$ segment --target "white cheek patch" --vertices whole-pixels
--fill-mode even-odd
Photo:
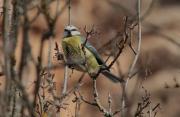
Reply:
[[[70,26],[66,26],[65,29],[69,30],[73,30],[74,29],[78,30],[75,26],[71,25]]]
[[[71,35],[73,36],[78,35],[80,35],[80,32],[78,31],[71,31]]]

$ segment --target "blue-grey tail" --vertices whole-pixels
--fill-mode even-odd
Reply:
[[[103,70],[101,73],[113,82],[116,83],[121,82],[119,83],[126,82],[121,78],[120,78],[113,74],[109,71],[107,70]]]

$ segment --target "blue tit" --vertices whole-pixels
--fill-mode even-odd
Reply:
[[[110,72],[105,64],[105,63],[98,53],[97,50],[87,41],[85,44],[85,39],[78,30],[75,26],[69,25],[70,26],[66,26],[64,30],[64,36],[62,40],[62,48],[64,53],[65,61],[68,65],[70,67],[75,69],[79,71],[87,72],[92,78],[95,76],[96,76],[100,69],[105,69],[105,70],[102,70],[101,73],[114,82],[124,82],[124,80],[119,78]]]

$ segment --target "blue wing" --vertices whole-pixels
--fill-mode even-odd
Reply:
[[[105,63],[95,48],[87,41],[85,46],[88,50],[92,52],[96,59],[99,64],[99,65],[103,65],[106,66]],[[81,39],[82,43],[86,42],[85,41],[85,40],[82,36]]]
[[[92,53],[95,57],[97,61],[99,64],[99,65],[103,65],[101,66],[107,68],[107,67],[105,63],[95,48],[88,42],[87,42],[85,46],[88,50],[92,52]],[[102,73],[104,75],[112,81],[116,83],[120,82],[124,82],[124,80],[123,79],[118,77],[111,73],[109,69],[105,70],[103,70]],[[81,38],[82,44],[86,41],[85,40],[82,36]]]

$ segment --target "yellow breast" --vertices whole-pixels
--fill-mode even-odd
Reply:
[[[81,37],[79,36],[71,36],[73,37],[64,38],[62,42],[62,46],[66,59],[68,62],[72,62],[73,64],[77,64],[76,65],[75,69],[88,72],[90,74],[96,74],[98,71],[100,67],[95,57],[92,53],[91,51],[86,48],[83,50],[82,51],[82,46]],[[85,65],[84,63],[85,61]]]

